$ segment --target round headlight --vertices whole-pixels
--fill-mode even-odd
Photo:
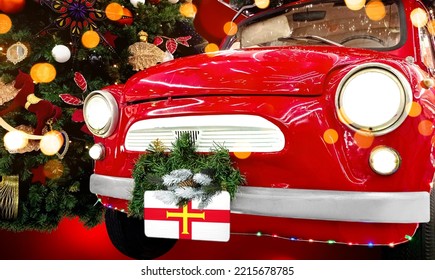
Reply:
[[[389,132],[395,129],[403,122],[407,115],[410,106],[406,106],[412,99],[411,88],[408,81],[400,72],[393,68],[383,64],[372,63],[359,66],[350,71],[343,79],[339,85],[336,97],[336,104],[340,120],[349,127],[357,131],[371,132],[375,135],[381,135]]]
[[[378,146],[371,151],[369,162],[370,166],[375,173],[382,175],[391,175],[397,171],[401,163],[401,159],[398,153],[393,149],[389,147],[383,146]]]
[[[107,91],[102,90],[100,91],[95,91],[90,93],[85,100],[84,105],[84,116],[86,124],[89,130],[95,135],[99,137],[107,137],[111,135],[115,129],[116,124],[118,119],[118,108],[117,103],[114,97]]]

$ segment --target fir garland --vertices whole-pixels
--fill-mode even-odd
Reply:
[[[184,205],[190,200],[196,198],[201,200],[200,206],[205,207],[212,197],[222,191],[228,191],[232,200],[234,197],[238,187],[245,182],[244,177],[233,166],[228,150],[221,146],[216,145],[214,150],[209,154],[201,154],[196,152],[195,144],[188,133],[182,133],[174,144],[171,153],[165,153],[165,148],[159,140],[154,141],[150,146],[147,153],[140,156],[136,162],[133,171],[133,176],[135,184],[133,194],[133,198],[129,205],[129,214],[134,217],[143,218],[144,199],[144,192],[152,190],[167,190],[171,191],[172,195],[164,197],[159,197],[166,202],[174,202],[180,206]]]

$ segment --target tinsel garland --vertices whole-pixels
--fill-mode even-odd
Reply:
[[[166,153],[165,148],[159,140],[154,141],[150,146],[147,152],[139,157],[135,164],[133,171],[133,176],[135,184],[133,194],[133,198],[129,205],[129,215],[143,219],[144,197],[144,192],[152,190],[168,190],[172,193],[163,197],[158,197],[164,202],[177,204],[181,206],[185,204],[190,200],[195,198],[200,200],[200,207],[205,207],[212,197],[222,191],[228,191],[232,199],[235,196],[238,186],[242,185],[245,181],[244,177],[238,170],[234,168],[228,150],[221,146],[216,145],[214,150],[207,154],[197,153],[194,142],[188,133],[183,133],[176,141],[173,145],[171,152]]]

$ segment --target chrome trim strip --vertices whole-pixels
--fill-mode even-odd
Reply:
[[[334,191],[299,189],[284,189],[241,186],[239,190],[231,204],[232,213],[292,218],[337,221],[384,223],[413,223],[428,222],[430,218],[430,194],[426,192],[368,192]],[[131,200],[134,183],[133,179],[107,176],[92,174],[90,182],[91,192],[99,195],[123,199]]]
[[[127,200],[131,200],[134,187],[134,181],[132,178],[128,178],[108,176],[95,174],[90,175],[90,191],[95,194],[99,194],[99,195],[121,199]]]

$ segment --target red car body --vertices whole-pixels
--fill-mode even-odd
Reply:
[[[274,47],[264,46],[231,50],[223,50],[231,47],[233,38],[229,36],[221,45],[222,51],[214,54],[202,54],[173,60],[137,73],[124,85],[115,85],[102,90],[112,95],[118,107],[113,132],[103,137],[95,136],[95,143],[104,147],[104,159],[96,160],[94,174],[91,178],[91,191],[97,194],[105,206],[126,212],[132,184],[132,172],[135,161],[143,151],[133,146],[127,136],[137,122],[159,120],[155,126],[165,127],[177,122],[171,129],[202,130],[193,123],[205,116],[234,118],[235,123],[243,121],[245,115],[250,122],[263,121],[276,132],[266,141],[283,141],[275,147],[246,152],[247,158],[230,149],[234,164],[247,179],[232,202],[231,232],[253,234],[259,232],[296,239],[366,245],[392,245],[408,241],[421,223],[428,223],[430,216],[430,196],[434,174],[433,127],[435,102],[431,70],[423,63],[419,29],[411,24],[411,12],[418,8],[427,9],[420,1],[398,1],[402,13],[402,39],[396,47],[383,50],[325,45],[315,45]],[[361,137],[356,130],[342,120],[337,109],[337,95],[343,85],[342,80],[357,67],[369,67],[374,66],[398,73],[409,82],[412,100],[408,100],[406,115],[392,131]],[[384,175],[375,173],[369,164],[372,151],[378,147],[389,147],[399,154],[400,165],[392,174]],[[246,19],[244,23],[270,16],[272,12],[267,10]],[[246,138],[252,144],[258,136],[256,129]],[[272,11],[281,10],[312,1],[301,1]]]

